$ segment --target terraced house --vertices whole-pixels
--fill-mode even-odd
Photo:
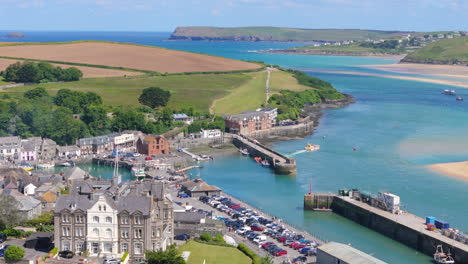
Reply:
[[[55,210],[55,245],[61,250],[71,250],[77,253],[88,251],[91,256],[105,256],[120,257],[127,251],[132,261],[142,261],[145,250],[153,250],[164,249],[172,243],[173,233],[173,210],[171,202],[166,199],[163,184],[150,181],[140,182],[125,182],[117,186],[110,182],[88,181],[81,181],[74,184],[69,195],[59,197]]]

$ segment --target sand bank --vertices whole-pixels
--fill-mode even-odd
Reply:
[[[398,64],[378,65],[369,65],[364,67],[382,70],[391,72],[409,74],[417,74],[455,78],[468,81],[468,66],[443,65],[424,64],[404,63],[396,63]]]
[[[454,86],[468,88],[468,77],[465,81],[459,80],[461,81],[449,80],[433,79],[421,77],[406,76],[394,75],[381,74],[373,73],[355,72],[349,71],[319,71],[322,72],[330,73],[347,74],[352,75],[369,76],[380,77],[398,79],[416,81],[426,82],[438,84]]]
[[[444,163],[437,164],[427,165],[428,168],[439,173],[449,176],[468,181],[468,161],[463,161],[465,162]]]

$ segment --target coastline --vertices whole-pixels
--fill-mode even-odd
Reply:
[[[444,85],[455,86],[464,88],[468,88],[468,79],[465,81],[455,81],[449,80],[433,79],[421,77],[406,76],[375,73],[354,72],[350,71],[318,71],[320,72],[327,73],[344,74],[353,75],[366,76],[379,77],[397,79],[415,81],[425,82],[439,84]]]
[[[387,58],[391,59],[400,60],[404,58],[407,54],[393,53],[371,52],[353,52],[341,51],[311,50],[293,50],[285,49],[283,50],[261,50],[256,52],[261,53],[283,54],[292,55],[304,55],[317,56],[315,55],[324,56],[346,56],[367,57]]]
[[[443,163],[427,165],[425,167],[440,174],[451,177],[459,179],[466,181],[468,181],[468,161],[463,161],[461,162]]]

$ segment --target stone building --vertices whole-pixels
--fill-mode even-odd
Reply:
[[[106,184],[95,181],[89,180],[75,183],[71,190],[71,194],[66,196],[60,196],[56,204],[54,221],[55,225],[55,246],[61,250],[71,250],[78,253],[87,250],[91,256],[104,256],[121,257],[125,252],[129,252],[130,260],[139,261],[143,259],[145,250],[167,249],[165,248],[173,242],[173,211],[172,204],[165,196],[164,185],[153,181],[135,182],[124,182],[118,186],[112,183]]]
[[[220,195],[222,190],[216,186],[207,184],[207,183],[200,178],[196,178],[196,179],[191,180],[181,183],[182,191],[183,191],[192,197]]]
[[[224,116],[226,128],[227,132],[231,133],[238,134],[248,135],[255,132],[267,130],[273,127],[274,123],[275,122],[270,119],[270,115],[268,113],[262,112],[254,111],[236,115],[226,115]]]
[[[15,136],[11,136],[9,137],[0,137],[0,160],[18,160],[20,159],[21,147],[21,140],[19,137]]]

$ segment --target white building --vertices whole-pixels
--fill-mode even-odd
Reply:
[[[35,194],[35,190],[38,188],[33,184],[31,183],[29,184],[24,187],[24,189],[23,193],[28,196],[34,196]]]
[[[222,133],[220,129],[203,130],[202,128],[201,134],[201,138],[218,138],[222,136]]]
[[[121,133],[123,134],[118,133],[115,133],[108,135],[109,139],[113,142],[114,148],[115,150],[124,151],[135,151],[135,138],[134,134],[130,133]]]
[[[106,201],[108,196],[100,195],[96,203],[92,207],[87,210],[87,232],[86,239],[88,248],[91,256],[118,255],[118,227],[117,208],[114,208],[114,203]]]
[[[12,137],[0,137],[0,160],[16,160],[20,159],[21,147],[21,140],[19,137],[15,136],[10,136]]]

